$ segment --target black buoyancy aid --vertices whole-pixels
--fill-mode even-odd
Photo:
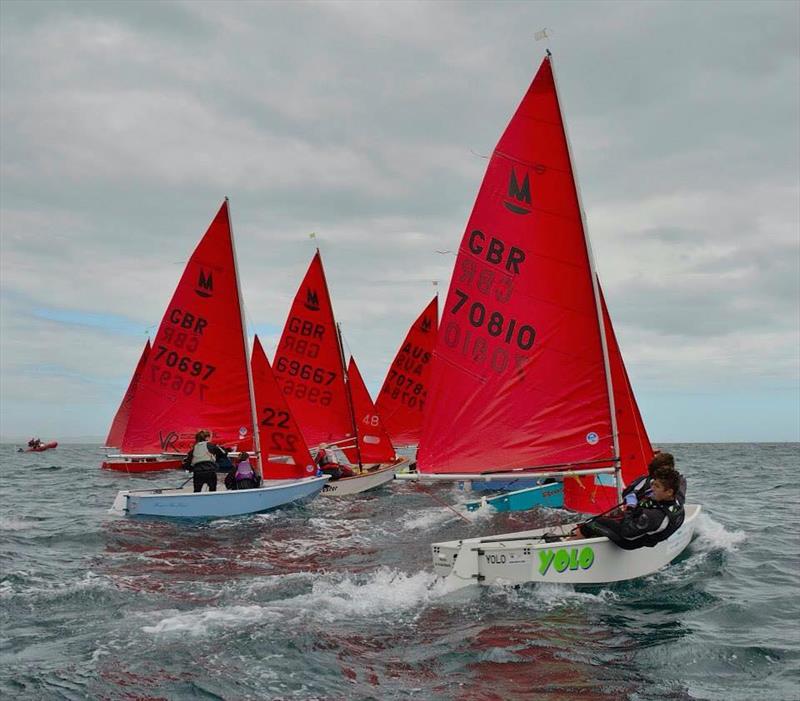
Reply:
[[[636,540],[645,547],[652,547],[665,540],[678,530],[684,521],[685,515],[683,505],[679,500],[675,500],[664,502],[660,502],[646,497],[640,504],[640,508],[655,509],[659,510],[668,518],[668,523],[666,527],[656,532],[649,533]]]

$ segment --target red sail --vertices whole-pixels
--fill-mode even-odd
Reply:
[[[283,394],[273,373],[258,337],[256,336],[251,360],[258,418],[260,443],[262,454],[263,475],[265,479],[292,479],[313,476],[316,472],[316,466]],[[268,461],[269,456],[291,456],[293,463]]]
[[[628,484],[637,477],[647,472],[647,467],[654,454],[624,364],[604,298],[598,281],[614,396],[623,482]],[[601,513],[610,509],[618,503],[615,480],[610,474],[566,479],[564,483],[564,503],[566,508],[586,513]]]
[[[130,405],[135,394],[139,379],[141,373],[151,349],[149,338],[145,345],[126,392],[115,415],[105,443],[106,446],[110,446],[117,447],[121,446],[128,422],[130,409]]]
[[[195,432],[201,429],[210,429],[214,442],[224,445],[238,445],[240,449],[252,446],[252,424],[247,367],[248,358],[244,338],[228,206],[226,200],[189,260],[156,335],[131,405],[127,429],[122,444],[122,451],[128,453],[185,452],[192,446]]]
[[[587,245],[550,60],[546,58],[492,155],[461,244],[439,330],[418,455],[418,470],[439,473],[494,471],[565,463],[583,464],[615,457],[604,359]]]
[[[357,463],[359,455],[363,464],[392,462],[395,458],[395,450],[373,402],[355,361],[351,356],[348,366],[348,384],[351,395],[354,415],[358,438],[358,452],[353,449],[344,451],[351,463]]]
[[[319,252],[317,251],[295,298],[276,353],[273,371],[309,446],[338,441],[353,435],[352,420],[345,392],[342,357],[329,293]]]
[[[432,356],[436,344],[438,324],[438,297],[434,297],[411,327],[393,362],[390,367],[376,403],[377,409],[388,432],[395,444],[418,444],[421,432],[422,418],[428,390]]]

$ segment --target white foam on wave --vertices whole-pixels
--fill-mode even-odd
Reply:
[[[701,512],[697,517],[695,527],[696,537],[692,545],[692,549],[709,550],[725,550],[731,552],[735,551],[737,546],[747,538],[746,531],[740,530],[728,531],[723,524],[716,521],[707,513]]]
[[[237,605],[233,606],[208,608],[203,610],[161,612],[169,614],[154,625],[143,626],[142,631],[154,635],[171,635],[199,637],[216,633],[222,630],[277,619],[280,615],[263,606],[255,605]]]
[[[370,618],[384,614],[402,612],[417,609],[424,603],[438,596],[434,585],[437,578],[433,573],[424,571],[408,574],[384,566],[364,577],[346,577],[338,580],[320,579],[313,583],[311,593],[302,595],[276,603],[279,609],[289,607],[293,615],[299,609],[303,611],[305,616],[329,622],[357,617]]]
[[[402,521],[402,526],[404,530],[426,530],[457,517],[457,513],[445,507],[439,508],[434,507],[417,511],[414,515],[407,518]]]
[[[158,636],[179,636],[206,637],[219,634],[222,630],[234,630],[254,625],[275,623],[280,628],[296,621],[299,615],[310,621],[326,623],[357,618],[367,619],[371,624],[377,616],[418,610],[422,604],[441,595],[433,574],[426,571],[410,574],[384,567],[366,576],[346,576],[340,579],[331,579],[327,576],[319,577],[314,581],[310,592],[263,604],[216,606],[188,611],[169,610],[159,612],[160,621],[141,627],[145,633]],[[278,587],[281,577],[271,578],[269,586]],[[242,590],[242,594],[252,594],[254,589]]]
[[[21,531],[34,525],[30,523],[18,518],[4,516],[0,516],[0,530],[9,531]]]
[[[575,586],[571,584],[547,583],[538,583],[534,585],[517,588],[506,586],[494,586],[490,588],[490,595],[503,597],[510,602],[539,610],[543,609],[548,610],[575,604],[602,604],[619,599],[618,595],[611,590],[603,589],[596,593],[581,591],[576,591]]]
[[[108,576],[96,574],[90,570],[85,571],[80,579],[72,581],[53,580],[21,570],[7,573],[9,577],[19,578],[19,582],[13,583],[7,579],[0,586],[0,598],[6,599],[16,596],[28,599],[36,599],[40,597],[47,599],[88,591],[108,590],[114,588],[114,584]]]

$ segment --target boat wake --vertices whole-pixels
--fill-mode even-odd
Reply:
[[[409,613],[416,617],[425,603],[438,598],[441,594],[435,575],[424,571],[411,574],[383,567],[366,575],[323,575],[312,583],[311,590],[301,594],[262,604],[213,605],[201,610],[181,611],[173,609],[157,612],[161,619],[154,623],[142,626],[142,631],[153,636],[205,636],[216,635],[222,631],[274,623],[279,628],[290,624],[296,627],[298,620],[313,624],[326,624],[354,619],[368,619],[372,625],[379,616],[395,617]],[[273,579],[269,585],[274,588],[278,583]]]
[[[728,531],[723,524],[716,521],[705,512],[700,512],[696,524],[696,537],[691,546],[693,551],[711,551],[722,550],[730,552],[734,552],[739,544],[746,540],[748,534],[742,530]]]

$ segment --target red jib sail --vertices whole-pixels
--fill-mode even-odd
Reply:
[[[647,472],[647,467],[654,455],[626,370],[604,298],[598,281],[614,396],[622,477],[627,485],[637,477]],[[601,513],[610,509],[618,503],[616,485],[612,475],[600,475],[569,478],[564,481],[564,503],[566,508],[587,513]]]
[[[145,345],[126,392],[114,417],[105,444],[107,446],[119,447],[122,443],[128,421],[130,406],[136,390],[141,373],[151,349],[150,339],[148,339]]]
[[[358,368],[351,355],[348,366],[348,386],[351,396],[353,411],[358,439],[358,452],[354,448],[345,450],[345,454],[350,462],[354,464],[359,462],[367,464],[392,462],[396,457],[394,447],[371,398]]]
[[[593,288],[590,259],[550,59],[546,58],[492,155],[462,241],[440,324],[418,454],[418,470],[438,473],[500,471],[567,463],[579,466],[615,458],[611,414],[596,299]]]
[[[320,255],[317,251],[297,293],[276,352],[273,371],[309,446],[316,446],[323,442],[330,443],[353,437],[352,419],[346,396],[342,356],[329,293]]]
[[[252,424],[247,369],[248,361],[244,338],[228,206],[226,200],[191,256],[161,323],[146,361],[130,409],[128,424],[121,446],[124,453],[187,452],[193,443],[194,434],[201,429],[210,430],[216,443],[247,448],[252,446]]]
[[[292,415],[286,400],[276,380],[258,337],[256,336],[251,360],[256,402],[263,472],[264,479],[293,479],[313,476],[316,472],[316,467],[296,421]],[[291,457],[292,463],[267,460],[269,456]]]
[[[419,443],[423,413],[427,396],[432,356],[436,344],[438,325],[438,297],[434,297],[411,327],[394,360],[389,369],[376,403],[377,411],[394,443],[398,445]]]

